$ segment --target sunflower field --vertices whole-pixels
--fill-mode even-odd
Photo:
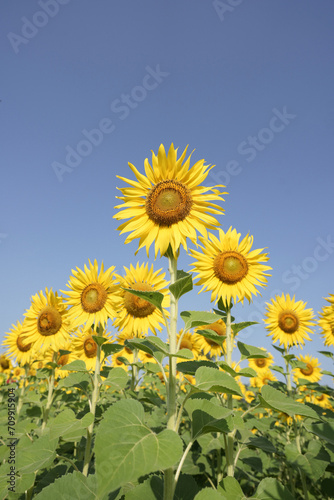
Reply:
[[[321,356],[334,357],[328,347],[334,346],[334,295],[330,294],[317,318],[305,302],[287,294],[273,297],[267,305],[263,328],[275,344],[271,354],[260,345],[249,345],[239,340],[239,331],[252,328],[253,322],[239,322],[233,315],[233,305],[240,302],[246,307],[270,279],[269,254],[253,247],[253,236],[242,235],[234,228],[219,229],[225,186],[206,187],[202,184],[211,169],[202,159],[192,165],[186,149],[179,158],[172,143],[167,154],[163,145],[144,162],[144,174],[129,164],[135,180],[119,177],[124,183],[114,217],[121,221],[120,234],[129,233],[124,243],[139,239],[138,250],[154,248],[154,258],[162,258],[159,270],[145,262],[128,265],[121,274],[94,261],[72,271],[66,289],[55,292],[48,288],[31,297],[31,306],[5,336],[0,362],[1,446],[0,499],[77,500],[247,500],[334,499],[334,426],[333,389],[321,383],[322,376],[332,374],[321,369],[321,360],[307,353],[307,344],[318,327],[325,343]],[[178,302],[183,295],[194,293],[193,284],[211,295],[202,311],[179,311]],[[192,270],[188,273],[177,266],[180,251],[189,255]],[[306,354],[292,355],[291,349],[305,346]],[[273,352],[281,361],[275,365]]]

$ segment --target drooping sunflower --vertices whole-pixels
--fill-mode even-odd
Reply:
[[[100,272],[98,272],[98,265],[96,259],[93,265],[89,259],[89,268],[85,265],[83,271],[77,267],[77,270],[72,270],[73,276],[70,277],[68,287],[71,291],[61,291],[70,298],[65,299],[66,305],[70,306],[69,313],[69,317],[74,328],[85,324],[88,330],[94,324],[96,328],[100,322],[103,327],[109,318],[113,318],[116,315],[113,300],[114,295],[117,289],[117,281],[114,276],[114,271],[115,267],[111,267],[104,271],[104,266],[102,261]]]
[[[197,259],[192,265],[200,278],[196,285],[202,285],[201,293],[204,289],[211,291],[211,301],[218,301],[220,297],[226,305],[230,304],[231,300],[243,302],[246,297],[250,303],[253,295],[258,293],[257,286],[265,286],[267,282],[267,276],[271,276],[265,272],[272,268],[262,263],[269,260],[268,254],[261,253],[263,249],[251,250],[253,242],[253,237],[248,235],[239,243],[240,233],[230,227],[226,234],[223,230],[219,229],[219,238],[209,232],[209,239],[199,238],[203,246],[199,245],[203,251],[189,250],[193,257]]]
[[[91,327],[90,331],[85,328],[78,328],[80,329],[76,332],[76,336],[73,336],[71,342],[71,347],[72,355],[77,359],[83,360],[85,362],[87,370],[95,370],[97,354],[97,345],[93,337],[97,334]],[[102,336],[110,341],[110,334],[106,332]],[[103,359],[102,354],[100,359]]]
[[[220,356],[226,351],[226,339],[222,345],[221,345],[216,342],[215,341],[205,337],[199,333],[195,333],[198,340],[198,344],[204,355],[210,355],[211,357]],[[215,333],[222,337],[226,337],[226,324],[222,319],[218,319],[216,322],[206,325],[200,326],[194,331],[199,332],[202,330],[211,330]],[[232,333],[232,340],[233,338],[233,331]]]
[[[264,372],[267,371],[274,362],[274,360],[273,356],[269,353],[267,358],[249,358],[248,361],[249,367],[253,369],[259,374]],[[266,349],[262,348],[260,348],[264,350]]]
[[[50,348],[57,352],[68,341],[70,333],[71,326],[66,307],[62,296],[59,296],[57,292],[53,293],[52,289],[49,291],[46,287],[44,296],[43,291],[41,291],[31,298],[31,308],[25,314],[26,318],[24,322],[25,332],[25,338],[24,343],[34,343],[33,349],[41,354],[45,352]]]
[[[294,379],[295,382],[298,383],[300,379],[305,379],[311,382],[318,382],[322,377],[320,366],[318,359],[309,355],[301,356],[297,356],[297,360],[304,362],[307,366],[304,368],[297,368],[293,369]]]
[[[114,208],[121,209],[114,217],[118,220],[131,219],[118,227],[121,233],[130,232],[125,241],[127,243],[139,237],[139,249],[146,246],[147,256],[151,245],[155,241],[155,258],[159,251],[162,257],[170,246],[175,256],[181,244],[187,251],[187,238],[196,243],[196,230],[200,232],[203,236],[207,236],[207,229],[213,229],[220,225],[216,218],[211,214],[222,215],[224,210],[212,201],[225,201],[220,195],[227,194],[216,189],[224,186],[205,187],[200,185],[206,178],[211,168],[204,164],[205,160],[198,161],[190,168],[190,156],[186,159],[187,147],[177,160],[177,152],[172,143],[167,156],[164,147],[161,143],[157,156],[152,152],[152,167],[147,158],[144,163],[146,176],[141,174],[131,162],[129,165],[137,180],[135,181],[116,176],[127,183],[132,187],[119,188],[123,196],[117,197],[125,203]]]
[[[302,348],[306,340],[311,340],[307,332],[313,333],[311,328],[314,324],[313,317],[313,309],[305,309],[306,303],[299,301],[295,302],[295,295],[291,299],[289,294],[285,295],[280,296],[275,296],[275,299],[271,299],[271,303],[267,303],[267,312],[265,316],[266,329],[270,332],[267,336],[273,336],[273,342],[279,341],[279,345],[283,345],[286,349],[291,346],[298,345]]]
[[[129,270],[125,267],[125,276],[117,276],[120,282],[114,297],[115,310],[117,311],[117,315],[113,323],[116,328],[134,336],[148,335],[149,330],[155,334],[157,330],[161,331],[164,321],[163,316],[159,309],[149,302],[123,289],[131,289],[137,291],[150,291],[159,292],[165,295],[161,305],[164,309],[170,305],[170,300],[168,288],[168,283],[164,278],[166,273],[161,273],[161,269],[153,271],[153,264],[149,270],[148,264],[142,264],[140,267],[138,262],[135,268],[131,263]],[[164,312],[168,316],[168,311]]]
[[[323,307],[321,312],[319,313],[319,317],[318,324],[322,331],[320,332],[324,339],[324,345],[329,346],[334,345],[334,295],[330,294],[330,296],[326,300],[330,303],[329,307],[328,305]]]
[[[29,343],[25,343],[25,321],[22,322],[18,321],[16,325],[12,324],[12,327],[5,337],[5,339],[2,344],[5,347],[7,347],[7,355],[11,358],[15,358],[17,363],[21,366],[23,366],[30,363],[33,353],[33,342]]]

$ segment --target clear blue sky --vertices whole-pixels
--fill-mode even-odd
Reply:
[[[0,254],[1,258],[0,327],[1,336],[19,319],[30,305],[30,297],[46,287],[64,289],[73,268],[95,259],[122,272],[124,266],[147,259],[144,249],[135,258],[136,242],[125,246],[114,219],[116,187],[124,185],[115,176],[132,177],[128,160],[142,170],[144,159],[162,143],[196,150],[193,157],[216,165],[206,184],[227,183],[226,215],[220,219],[224,230],[232,225],[244,236],[249,232],[254,236],[254,248],[268,247],[273,272],[267,288],[253,304],[237,307],[237,319],[261,321],[265,304],[274,293],[291,293],[318,312],[325,303],[324,297],[334,292],[333,164],[334,6],[333,0],[277,0],[231,1],[175,0],[167,2],[125,0],[121,2],[77,0],[4,0],[0,6],[1,46],[1,185]],[[272,349],[263,325],[253,327],[241,337],[244,342]],[[197,290],[182,300],[181,309],[210,309],[210,293],[197,295]],[[301,353],[316,354],[325,347],[317,334]],[[180,266],[187,270],[192,258],[183,253]],[[333,371],[330,361],[319,355],[323,368]],[[167,261],[158,259],[154,266],[165,266]],[[89,134],[98,127],[102,132]]]

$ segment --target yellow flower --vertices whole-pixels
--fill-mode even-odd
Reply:
[[[10,330],[2,344],[3,346],[8,348],[7,355],[11,358],[16,358],[17,363],[22,366],[29,363],[31,359],[33,351],[33,343],[25,343],[25,320],[21,324],[18,320],[16,325],[13,324]]]
[[[267,358],[256,358],[252,359],[252,358],[248,359],[248,363],[250,368],[254,369],[258,374],[262,373],[267,370],[268,370],[270,366],[274,363],[274,359],[272,355],[268,353],[269,354]],[[262,348],[260,349],[264,350],[266,349]]]
[[[261,253],[263,249],[255,250],[251,250],[253,242],[253,237],[248,235],[239,243],[240,233],[231,227],[225,234],[223,230],[219,229],[219,239],[209,232],[209,239],[199,238],[203,245],[202,252],[194,250],[189,250],[193,257],[197,259],[192,265],[200,278],[197,285],[203,285],[200,293],[205,289],[211,292],[211,301],[217,301],[220,297],[225,304],[229,304],[233,298],[234,303],[238,300],[242,302],[246,298],[250,303],[253,294],[259,293],[256,286],[264,286],[267,282],[267,276],[266,272],[272,268],[261,263],[269,261],[269,257],[265,254]]]
[[[279,341],[280,345],[283,344],[286,349],[291,346],[296,345],[304,346],[305,340],[311,340],[307,332],[313,333],[310,327],[314,325],[312,309],[305,309],[306,304],[301,301],[295,302],[295,296],[291,299],[289,294],[280,296],[276,296],[275,299],[271,299],[272,303],[267,303],[267,310],[265,322],[267,324],[266,329],[270,332],[267,336],[273,335],[273,342]]]
[[[169,307],[170,301],[168,287],[168,283],[164,278],[166,273],[161,273],[161,269],[153,271],[153,264],[149,270],[148,264],[142,264],[140,267],[138,262],[136,267],[130,265],[130,269],[124,268],[126,272],[125,276],[116,276],[121,281],[113,298],[117,316],[113,323],[116,329],[131,333],[131,337],[136,336],[147,335],[150,329],[155,335],[156,329],[161,331],[164,321],[163,316],[159,309],[149,302],[123,289],[131,289],[136,291],[155,292],[161,292],[164,296],[162,303],[163,308]],[[168,311],[164,312],[168,316]]]
[[[197,333],[198,344],[204,355],[209,355],[212,357],[217,356],[221,356],[225,352],[224,345],[227,345],[225,340],[222,346],[216,342]],[[201,330],[210,330],[222,337],[226,337],[226,324],[222,319],[218,319],[216,322],[198,327],[195,331],[197,332]],[[233,333],[232,336],[233,339]]]
[[[4,355],[0,355],[0,373],[4,373],[9,374],[13,366],[11,360]]]
[[[254,387],[261,388],[265,385],[272,381],[277,381],[277,379],[274,375],[270,370],[267,370],[262,372],[256,377],[251,377],[250,382],[251,387]]]
[[[187,349],[191,350],[194,356],[194,359],[198,359],[201,349],[201,336],[188,332],[184,334],[182,328],[177,336],[177,344],[178,346],[181,336],[182,338],[179,346],[179,350],[183,349]],[[185,359],[178,358],[178,362],[181,362],[186,361]]]
[[[86,324],[88,330],[94,324],[96,328],[100,322],[103,327],[109,318],[113,318],[116,315],[113,300],[114,294],[117,289],[116,281],[113,272],[115,268],[111,267],[105,271],[102,262],[100,272],[98,272],[98,265],[96,259],[93,265],[89,259],[90,268],[84,265],[84,272],[77,267],[77,271],[72,270],[73,276],[70,277],[68,286],[71,291],[61,291],[70,298],[66,298],[66,305],[70,306],[69,313],[69,317],[74,327]]]
[[[92,337],[97,336],[95,331],[92,329],[88,330],[84,328],[80,328],[78,331],[76,336],[72,338],[71,345],[71,349],[74,357],[84,361],[86,365],[86,370],[95,370],[97,354],[97,345]],[[110,341],[109,333],[105,332],[102,336]],[[101,360],[103,356],[103,352],[101,358]]]
[[[56,377],[65,378],[71,373],[67,370],[62,370],[61,368],[66,365],[70,363],[76,359],[76,356],[72,352],[72,344],[70,340],[65,344],[63,345],[62,350],[65,351],[71,351],[67,354],[62,354],[61,356],[59,350],[56,354],[55,362],[58,366],[55,372]],[[53,362],[55,351],[49,350],[45,355],[44,359],[46,363]]]
[[[297,360],[304,362],[307,366],[304,368],[297,368],[293,369],[294,376],[294,380],[297,384],[299,381],[299,379],[305,379],[311,382],[318,382],[322,377],[321,371],[320,369],[320,365],[317,358],[312,357],[309,355],[301,356],[297,356]]]
[[[53,293],[51,288],[49,292],[47,288],[45,290],[46,296],[41,291],[32,297],[31,307],[25,314],[26,318],[24,322],[25,332],[25,338],[24,343],[34,343],[33,349],[42,354],[50,348],[57,352],[69,339],[71,325],[68,316],[67,310],[62,297],[58,296],[57,292]]]
[[[326,300],[331,304],[328,306],[324,306],[319,314],[320,316],[318,322],[319,325],[322,330],[321,334],[324,338],[324,344],[327,346],[334,346],[334,295],[330,294],[330,296]]]
[[[172,143],[167,156],[163,145],[161,143],[157,157],[152,151],[152,167],[147,158],[144,163],[146,176],[141,174],[130,162],[129,165],[137,180],[133,181],[120,176],[116,176],[131,186],[119,189],[123,196],[117,197],[125,203],[114,208],[123,209],[114,216],[117,220],[131,219],[118,227],[121,233],[128,232],[132,233],[126,238],[125,244],[139,237],[139,249],[146,246],[147,256],[149,248],[154,241],[155,247],[155,258],[159,251],[162,256],[170,246],[175,257],[181,244],[187,251],[187,238],[196,243],[196,230],[200,232],[203,236],[207,236],[207,228],[214,229],[220,224],[213,215],[221,215],[224,211],[212,201],[224,201],[220,194],[227,194],[215,189],[222,186],[206,187],[200,185],[206,178],[210,170],[203,160],[198,161],[190,168],[190,156],[185,160],[187,148],[177,160],[177,152]]]

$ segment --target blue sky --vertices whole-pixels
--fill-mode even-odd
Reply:
[[[267,247],[273,272],[267,287],[253,304],[235,307],[238,320],[262,321],[266,301],[279,292],[294,294],[317,313],[326,303],[323,298],[334,292],[333,166],[332,159],[334,122],[333,109],[334,51],[332,22],[334,11],[333,1],[289,0],[228,0],[224,1],[178,0],[166,2],[125,0],[121,2],[77,0],[6,0],[0,6],[2,80],[1,85],[1,208],[0,231],[1,278],[0,297],[1,304],[0,331],[2,337],[30,306],[30,297],[47,286],[55,290],[64,289],[73,268],[95,259],[122,272],[124,266],[147,260],[144,249],[134,256],[137,241],[125,246],[114,219],[117,188],[124,185],[115,176],[133,177],[127,165],[129,161],[142,171],[144,160],[163,143],[168,148],[171,142],[182,151],[188,144],[194,161],[203,158],[215,167],[205,184],[226,184],[228,193],[224,204],[225,214],[220,220],[224,229],[234,226],[244,237],[248,232],[254,236],[254,248]],[[210,309],[210,293],[197,294],[197,290],[181,300],[180,309]],[[245,331],[241,340],[273,350],[262,324]],[[321,337],[316,333],[301,353],[315,355],[324,348]],[[179,266],[188,271],[192,258],[183,252]],[[333,371],[331,361],[320,355],[323,368]],[[156,259],[155,268],[166,267],[166,260]]]

